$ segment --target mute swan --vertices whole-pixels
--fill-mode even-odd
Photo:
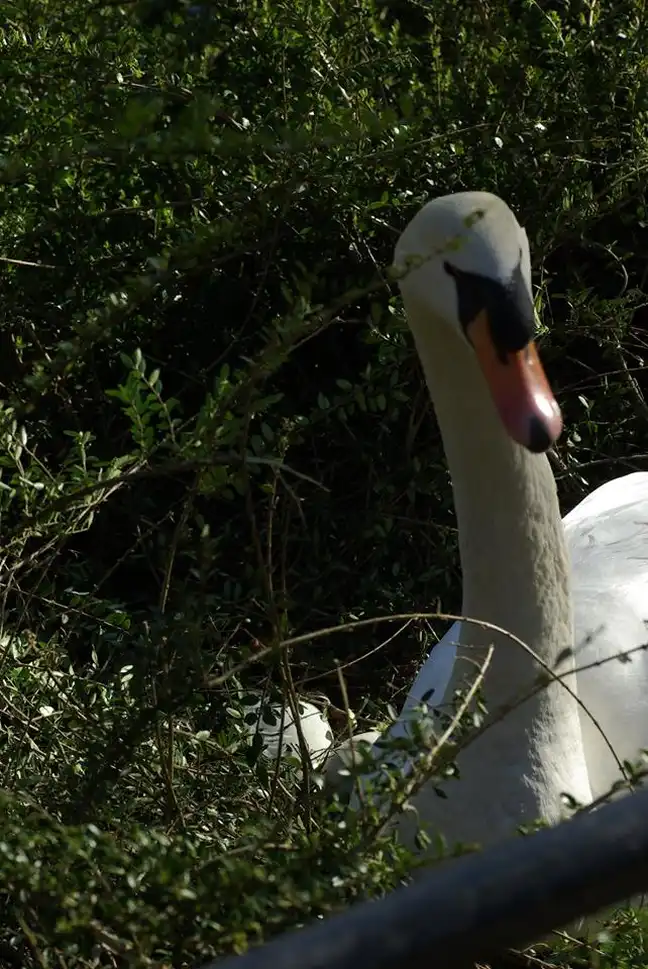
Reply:
[[[559,436],[563,422],[533,344],[535,323],[528,238],[505,202],[489,193],[467,192],[433,199],[411,220],[396,245],[394,262],[405,308],[437,417],[452,478],[463,579],[463,615],[506,629],[528,645],[545,665],[561,673],[596,720],[620,760],[635,760],[648,742],[648,656],[637,650],[624,662],[611,658],[648,642],[648,473],[635,473],[616,479],[593,492],[561,521],[555,483],[545,452]],[[421,823],[443,834],[448,843],[493,843],[540,818],[553,824],[566,814],[565,793],[584,805],[605,794],[620,775],[619,765],[596,726],[562,685],[553,682],[470,743],[457,757],[460,779],[444,782],[444,799],[428,784],[413,799]],[[405,735],[411,710],[416,704],[436,705],[461,682],[492,643],[494,648],[482,690],[491,713],[532,686],[543,667],[511,639],[468,623],[456,623],[421,667],[400,716],[382,737]],[[408,811],[397,822],[402,839],[411,844],[418,823]],[[374,762],[385,758],[379,744],[372,749]],[[574,667],[603,663],[573,675]]]

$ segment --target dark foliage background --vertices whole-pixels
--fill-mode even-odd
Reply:
[[[16,1],[4,5],[0,39],[0,387],[0,470],[2,645],[0,650],[3,940],[5,965],[193,965],[399,883],[407,864],[402,852],[340,819],[308,785],[296,788],[259,758],[239,719],[244,687],[323,692],[368,722],[399,702],[436,631],[424,621],[341,631],[284,652],[285,639],[362,618],[459,607],[454,518],[443,455],[412,344],[385,274],[397,234],[428,196],[470,188],[496,191],[515,208],[532,244],[544,357],[567,419],[555,466],[565,510],[615,472],[648,468],[645,354],[648,38],[642,1],[371,0],[217,3]],[[617,962],[640,958],[627,943]]]

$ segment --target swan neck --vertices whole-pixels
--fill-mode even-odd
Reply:
[[[531,455],[506,435],[471,348],[452,327],[405,303],[438,421],[451,474],[457,518],[464,593],[461,615],[505,629],[529,648],[525,650],[508,635],[460,622],[459,647],[446,702],[452,700],[454,690],[474,681],[475,667],[488,647],[494,646],[480,690],[488,712],[495,716],[488,728],[458,753],[461,789],[446,800],[425,801],[425,787],[421,792],[420,811],[429,813],[450,844],[473,839],[484,845],[511,835],[517,825],[543,819],[555,824],[565,813],[564,791],[586,804],[591,798],[577,702],[565,686],[575,690],[570,589],[567,551],[554,480],[546,455]],[[548,668],[568,676],[537,690],[538,675]]]
[[[546,455],[532,454],[513,441],[503,429],[486,384],[469,346],[444,324],[411,326],[438,420],[451,475],[458,528],[463,584],[462,615],[502,627],[524,641],[550,666],[572,645],[572,630],[568,559],[554,478]],[[508,683],[522,675],[513,657],[520,658],[521,667],[536,676],[538,669],[515,648],[506,652],[506,676]],[[479,643],[485,634],[464,624],[462,640]],[[440,336],[455,346],[436,346]],[[493,633],[486,634],[487,641],[494,642]]]

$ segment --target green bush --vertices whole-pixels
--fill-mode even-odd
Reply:
[[[375,817],[351,823],[321,798],[315,780],[266,763],[239,723],[244,690],[320,691],[369,720],[400,700],[436,633],[428,623],[348,627],[353,620],[459,606],[456,543],[445,462],[409,335],[385,273],[398,232],[427,196],[469,188],[493,190],[511,203],[528,229],[546,334],[542,348],[570,427],[559,448],[558,482],[567,507],[619,467],[645,468],[646,405],[643,395],[648,46],[640,1],[383,0],[205,3],[197,11],[181,0],[122,4],[17,0],[7,6],[0,31],[1,127],[0,511],[2,523],[2,713],[1,962],[24,965],[184,965],[234,951],[346,904],[390,889],[406,875],[406,854],[375,834]],[[341,630],[285,649],[285,641],[334,626]]]

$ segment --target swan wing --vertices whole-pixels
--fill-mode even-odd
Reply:
[[[587,598],[595,613],[584,628],[576,628],[576,647],[584,635],[592,635],[594,620],[605,619],[605,624],[620,629],[623,613],[630,611],[639,623],[648,622],[648,473],[638,472],[608,482],[589,495],[563,519],[571,562],[573,596]],[[597,607],[592,595],[597,593],[603,594],[606,610],[612,597],[617,607],[612,615],[604,615],[603,606]],[[637,646],[629,643],[619,632],[617,636],[619,647]]]
[[[571,558],[575,640],[574,645],[578,695],[586,710],[595,713],[596,721],[583,709],[581,715],[583,741],[593,797],[602,796],[620,775],[618,761],[637,760],[641,750],[648,748],[648,714],[645,707],[648,690],[648,651],[644,648],[648,642],[648,473],[638,472],[612,480],[594,491],[564,518],[568,548]]]

